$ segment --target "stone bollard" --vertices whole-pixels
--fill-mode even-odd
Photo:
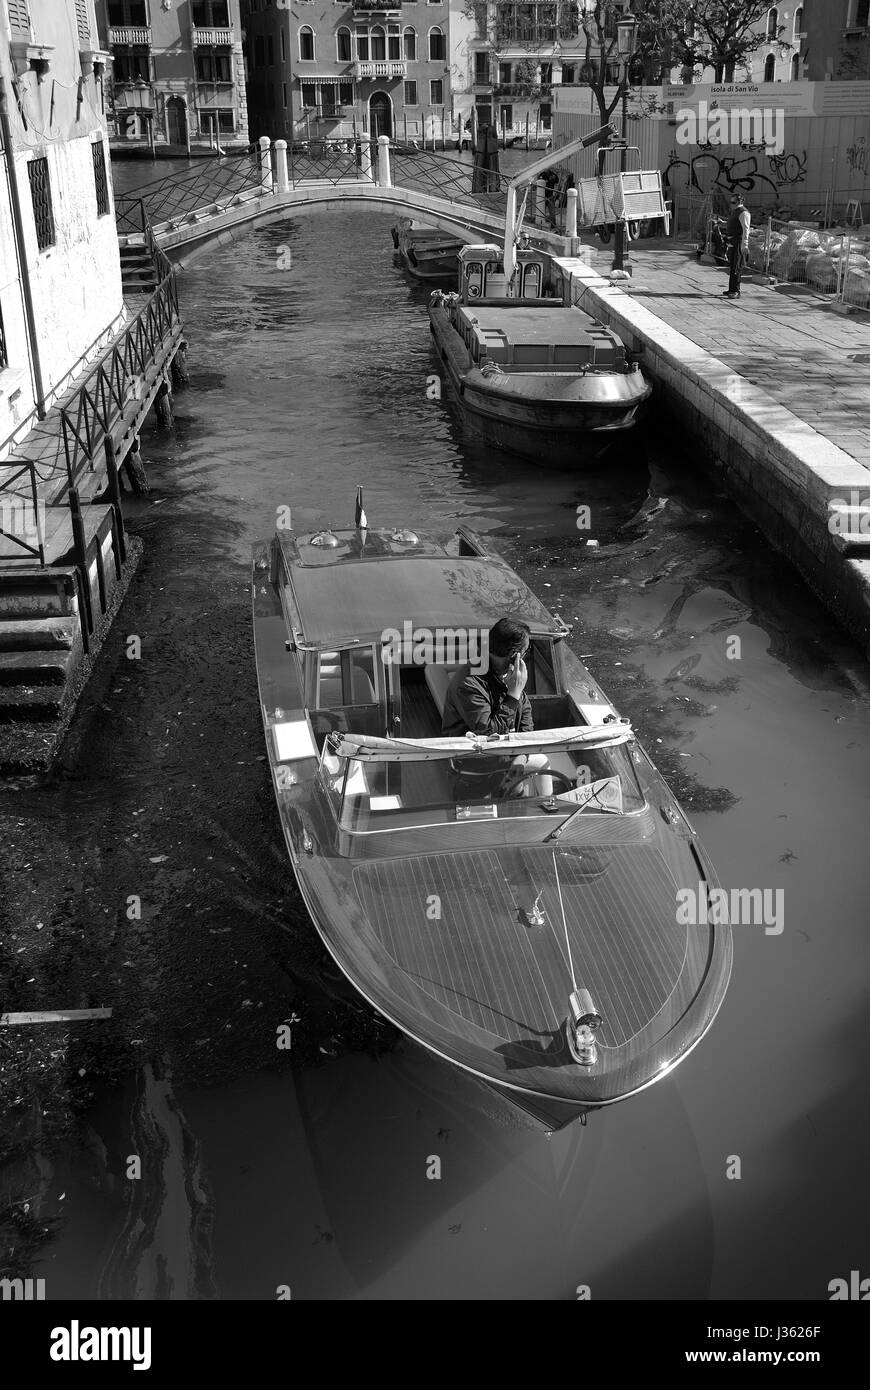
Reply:
[[[172,395],[168,381],[164,379],[158,391],[155,401],[155,410],[157,418],[158,428],[166,430],[171,429],[173,425],[172,402]]]
[[[258,142],[262,192],[270,194],[273,190],[271,155],[271,141],[269,136],[261,136]]]
[[[359,142],[359,157],[360,177],[367,182],[373,182],[371,152],[371,144],[368,135],[365,135],[363,139]]]
[[[150,488],[140,450],[140,442],[137,436],[133,442],[124,462],[124,466],[133,492],[139,494],[146,494],[150,492]]]
[[[290,187],[287,160],[287,141],[283,139],[275,140],[277,190],[278,194],[290,192]]]
[[[390,140],[388,136],[382,134],[378,139],[378,183],[381,188],[392,188],[390,164]]]
[[[578,217],[578,191],[576,187],[567,189],[566,202],[566,212],[565,237],[576,239],[578,235],[577,227]]]
[[[186,340],[182,340],[172,361],[171,366],[172,384],[177,390],[189,384],[189,371],[186,354],[188,345]]]

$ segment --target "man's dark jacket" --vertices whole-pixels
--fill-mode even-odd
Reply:
[[[518,700],[509,695],[503,681],[491,669],[484,674],[472,674],[468,664],[457,670],[450,682],[445,700],[442,722],[442,736],[460,736],[469,731],[481,734],[508,733],[516,731],[533,731],[533,722],[531,704],[524,690]]]

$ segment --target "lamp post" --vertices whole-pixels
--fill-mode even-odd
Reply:
[[[622,88],[622,146],[620,160],[620,172],[625,174],[627,166],[627,103],[629,67],[636,48],[638,23],[635,15],[627,15],[617,21],[617,50],[623,65]],[[613,263],[612,270],[621,272],[624,268],[626,224],[623,207],[623,216],[617,220]]]

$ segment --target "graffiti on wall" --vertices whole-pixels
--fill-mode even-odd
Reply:
[[[866,137],[862,136],[857,139],[855,143],[846,149],[846,159],[850,170],[854,172],[866,173],[868,169],[867,161],[868,151]]]
[[[762,144],[754,148],[743,146],[738,155],[721,153],[721,148],[707,144],[691,159],[680,158],[676,150],[671,150],[664,177],[665,188],[671,193],[693,188],[704,194],[719,192],[728,195],[736,191],[746,194],[761,193],[778,196],[783,190],[806,182],[807,153],[765,154]]]

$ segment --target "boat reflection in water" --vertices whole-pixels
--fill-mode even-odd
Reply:
[[[569,634],[495,552],[463,526],[453,535],[422,538],[407,530],[369,530],[359,496],[356,528],[299,535],[286,530],[255,548],[253,576],[255,641],[266,742],[285,839],[304,901],[326,946],[352,984],[382,1015],[434,1054],[460,1067],[551,1129],[649,1086],[674,1066],[701,1040],[724,998],[731,967],[731,938],[728,926],[680,924],[678,891],[707,892],[718,880],[690,825],[636,737],[566,642]],[[532,634],[526,658],[534,731],[487,737],[443,738],[440,721],[451,674],[503,615],[523,620]]]

